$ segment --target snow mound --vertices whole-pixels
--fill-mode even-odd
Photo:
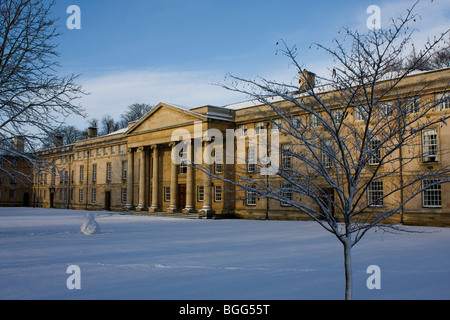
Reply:
[[[95,217],[93,213],[89,213],[86,215],[86,219],[84,223],[82,224],[81,229],[81,233],[86,235],[95,234],[100,232],[100,228],[98,224],[95,219]]]

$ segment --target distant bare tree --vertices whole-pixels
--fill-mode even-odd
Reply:
[[[102,129],[101,130],[101,134],[104,135],[109,134],[120,129],[120,124],[114,120],[114,119],[111,115],[107,114],[108,115],[103,116],[101,120],[101,125]]]
[[[72,114],[83,115],[83,109],[74,102],[84,94],[76,81],[77,76],[73,75],[62,77],[58,75],[58,53],[56,52],[57,40],[60,34],[56,30],[56,20],[49,15],[54,3],[35,0],[1,0],[0,5],[0,157],[7,155],[17,157],[28,160],[33,166],[39,161],[32,156],[32,152],[41,146],[49,134],[62,125],[66,117]],[[20,139],[22,148],[14,148],[14,139]],[[8,174],[0,165],[0,173]]]
[[[121,127],[123,128],[127,127],[128,123],[133,121],[137,121],[150,111],[153,107],[152,105],[141,103],[136,103],[129,106],[128,107],[126,112],[121,115]]]
[[[222,179],[237,186],[246,193],[246,198],[265,197],[279,201],[294,208],[308,216],[334,235],[343,244],[346,286],[345,299],[352,299],[352,273],[351,250],[367,232],[395,214],[404,212],[406,204],[426,190],[436,188],[449,181],[450,167],[445,161],[436,162],[438,154],[444,154],[444,150],[438,151],[434,143],[436,126],[446,125],[449,115],[445,110],[438,116],[429,115],[448,100],[444,96],[441,100],[429,99],[429,84],[409,82],[407,77],[416,69],[416,62],[407,67],[396,69],[392,67],[398,59],[407,55],[413,32],[409,27],[417,19],[414,10],[417,3],[407,13],[405,17],[394,20],[387,29],[371,30],[365,33],[344,29],[344,40],[334,39],[334,47],[330,48],[317,44],[317,48],[329,54],[337,64],[330,69],[329,76],[317,76],[315,80],[297,60],[297,49],[282,42],[283,47],[280,51],[287,57],[300,76],[301,86],[262,79],[250,80],[231,75],[224,88],[249,95],[259,102],[268,122],[290,141],[289,148],[278,149],[282,159],[280,168],[270,183],[264,178],[239,172],[233,179],[226,179],[210,170],[208,166],[195,162],[196,167],[218,179]],[[449,34],[448,30],[424,46],[417,56],[417,63],[432,56]],[[402,173],[405,167],[417,165],[429,160],[431,169]],[[258,161],[254,166],[264,168],[264,164]],[[441,89],[445,90],[450,86],[446,82]]]

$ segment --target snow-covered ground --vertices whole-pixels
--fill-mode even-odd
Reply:
[[[344,295],[343,257],[341,243],[313,222],[229,220],[199,220],[125,215],[95,212],[96,220],[101,230],[100,234],[84,235],[79,231],[87,212],[49,209],[0,208],[0,299],[179,299],[200,300],[223,299],[227,300],[256,299],[342,299]],[[353,250],[354,299],[450,299],[450,229],[440,228],[410,227],[410,230],[423,231],[423,233],[394,234],[381,232],[369,232]],[[369,290],[366,285],[367,269],[371,264],[381,267],[381,290]],[[69,290],[65,284],[70,274],[65,273],[70,265],[78,265],[81,273],[81,290]]]

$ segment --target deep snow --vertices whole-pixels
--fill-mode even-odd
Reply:
[[[0,299],[187,299],[199,300],[222,299],[230,300],[251,299],[342,299],[344,295],[344,279],[342,245],[330,234],[313,222],[288,221],[200,220],[125,215],[95,212],[95,218],[101,229],[100,234],[84,235],[79,230],[86,217],[87,211],[22,208],[0,208]],[[395,234],[371,231],[353,250],[354,299],[450,299],[450,229],[441,228],[410,227],[407,229],[424,232]],[[371,264],[381,267],[381,290],[369,290],[366,285],[367,269]],[[78,265],[81,271],[81,290],[69,290],[65,284],[69,276],[66,271],[70,265]]]

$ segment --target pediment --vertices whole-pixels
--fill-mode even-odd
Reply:
[[[191,111],[163,103],[160,103],[127,130],[126,135],[136,134],[150,132],[179,127],[191,124],[195,121],[207,120],[204,116],[191,112]]]

